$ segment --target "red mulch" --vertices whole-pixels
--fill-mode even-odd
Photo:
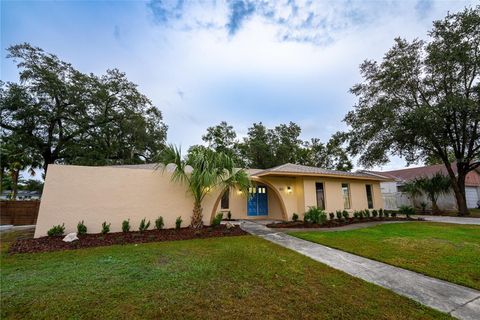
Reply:
[[[228,230],[224,224],[216,227],[205,227],[199,230],[189,228],[154,230],[149,230],[142,232],[137,231],[125,233],[121,232],[104,234],[93,234],[79,235],[77,240],[69,243],[62,241],[64,236],[46,237],[31,239],[19,239],[10,246],[9,253],[26,253],[43,252],[78,249],[85,248],[123,244],[139,243],[156,242],[178,240],[198,239],[215,237],[238,236],[248,234],[237,225]]]
[[[406,218],[398,217],[392,218],[365,218],[361,219],[353,218],[349,218],[348,221],[342,220],[340,221],[336,219],[332,220],[328,220],[323,224],[319,224],[307,223],[303,221],[292,221],[277,223],[272,223],[267,225],[267,227],[272,228],[330,228],[343,226],[353,224],[369,222],[384,221],[424,221],[424,219],[418,218]]]

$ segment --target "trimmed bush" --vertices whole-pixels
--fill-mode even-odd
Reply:
[[[220,225],[223,218],[223,213],[219,212],[221,213],[218,213],[215,217],[212,222],[212,226],[215,227]]]
[[[124,220],[122,223],[122,232],[126,233],[130,231],[130,224],[129,220]]]
[[[384,214],[385,218],[388,218],[389,216],[389,212],[385,210],[384,209]]]
[[[343,210],[342,213],[344,219],[347,220],[349,219],[349,212],[347,210]]]
[[[408,217],[406,218],[410,218],[410,215],[414,215],[415,214],[415,210],[414,208],[410,206],[403,205],[399,207],[399,212],[400,214],[404,214]]]
[[[299,217],[298,214],[294,213],[292,215],[292,221],[294,221],[294,222],[298,221]]]
[[[155,221],[155,226],[157,230],[159,230],[163,229],[164,225],[164,221],[162,216],[158,217]]]
[[[83,220],[77,224],[77,234],[79,235],[83,235],[87,233],[87,229],[86,225],[85,225]]]
[[[105,220],[102,224],[102,228],[101,232],[102,234],[106,234],[110,232],[110,228],[111,224],[109,223],[108,225]]]
[[[369,209],[365,209],[364,212],[364,217],[369,218],[370,218],[370,210]]]
[[[372,217],[375,218],[378,216],[378,211],[374,209],[372,211]]]
[[[325,212],[317,207],[312,206],[314,207],[310,207],[308,211],[304,213],[304,221],[309,223],[318,224],[322,224],[326,221],[327,217]]]
[[[336,215],[332,212],[329,213],[330,220],[334,220],[335,216]]]
[[[175,227],[176,229],[180,229],[181,225],[183,221],[180,215],[178,218],[177,216],[175,223]]]
[[[139,231],[142,232],[143,232],[149,228],[150,224],[150,219],[147,223],[146,220],[146,218],[143,218],[140,223],[139,227]]]
[[[379,217],[382,218],[384,217],[384,212],[382,208],[380,208],[379,211]]]
[[[65,228],[64,223],[61,225],[55,225],[50,229],[47,231],[47,235],[50,236],[61,236],[64,234]]]
[[[232,215],[231,217],[231,211],[228,211],[227,214],[227,219],[230,220],[231,220]]]
[[[397,216],[397,212],[396,211],[392,211],[390,214],[392,218],[395,218]]]
[[[336,217],[338,220],[342,220],[342,212],[341,210],[337,210],[336,213]]]

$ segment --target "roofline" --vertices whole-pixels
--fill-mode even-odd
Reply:
[[[382,181],[388,181],[391,179],[371,176],[366,176],[368,175],[363,176],[347,175],[338,174],[320,173],[311,173],[287,172],[279,172],[263,171],[256,174],[251,175],[256,177],[275,176],[298,176],[321,177],[341,178],[348,179],[365,180]]]

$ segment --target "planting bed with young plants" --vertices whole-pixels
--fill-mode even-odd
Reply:
[[[385,221],[422,221],[425,219],[409,217],[413,214],[410,208],[403,208],[399,213],[405,214],[407,217],[397,217],[397,213],[381,210],[362,210],[354,211],[352,218],[347,211],[338,211],[335,213],[329,213],[328,215],[322,210],[312,206],[304,215],[304,220],[302,221],[298,220],[298,215],[294,213],[292,221],[268,224],[267,226],[271,228],[330,228],[359,223]]]
[[[63,235],[50,236],[33,239],[19,239],[10,246],[9,253],[24,253],[43,252],[75,249],[123,244],[155,242],[204,238],[246,235],[246,233],[237,226],[233,226],[229,230],[224,224],[212,227],[205,227],[201,229],[184,228],[172,229],[150,230],[92,234],[78,234],[79,241],[67,242],[62,241]]]

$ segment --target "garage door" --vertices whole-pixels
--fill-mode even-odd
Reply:
[[[468,208],[475,208],[477,207],[477,203],[479,200],[479,196],[478,189],[480,188],[472,187],[466,187],[465,189],[466,193],[466,197],[467,205]]]

